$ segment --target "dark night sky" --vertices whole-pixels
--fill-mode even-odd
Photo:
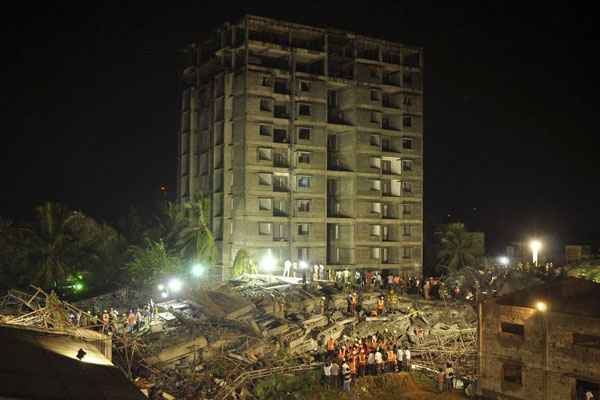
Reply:
[[[373,8],[345,6],[342,12],[328,2],[304,2],[304,7],[258,7],[204,6],[207,2],[195,1],[174,6],[167,2],[131,2],[127,5],[51,5],[14,11],[6,23],[10,61],[5,66],[2,107],[9,122],[3,132],[0,215],[16,219],[27,217],[35,204],[45,200],[59,201],[108,222],[125,213],[130,204],[143,204],[164,183],[175,189],[178,49],[225,21],[233,21],[247,12],[307,24],[327,25],[381,38],[425,47],[425,197],[427,225],[444,221],[447,214],[466,221],[471,228],[485,230],[492,252],[507,241],[520,239],[536,232],[556,244],[600,239],[599,138],[592,109],[597,105],[598,68],[591,10],[559,8],[549,6],[525,8],[525,3],[484,5],[477,3],[467,8],[439,8],[422,5],[376,2]]]

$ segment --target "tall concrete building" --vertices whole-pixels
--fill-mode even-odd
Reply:
[[[327,269],[392,270],[410,275],[420,275],[422,270],[423,170],[422,49],[333,29],[312,27],[249,15],[234,23],[227,23],[212,33],[208,41],[188,46],[189,62],[182,72],[181,119],[179,130],[178,199],[184,201],[200,191],[211,198],[211,223],[219,248],[215,278],[228,278],[237,252],[244,248],[258,260],[271,253],[281,267],[285,260],[325,265]]]

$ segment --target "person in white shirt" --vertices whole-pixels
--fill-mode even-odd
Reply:
[[[404,359],[405,367],[408,372],[412,371],[411,370],[411,353],[409,349],[408,348],[405,350]]]
[[[404,350],[399,347],[398,346],[396,354],[397,362],[397,367],[398,371],[402,371],[403,366]]]
[[[326,362],[323,367],[324,379],[325,383],[329,385],[331,381],[331,372],[332,366],[331,362]]]
[[[343,382],[343,390],[349,392],[350,392],[350,386],[352,377],[351,376],[351,371],[349,366],[345,360],[342,366]]]
[[[369,352],[368,356],[367,357],[367,373],[373,375],[375,374],[375,356],[373,352]]]
[[[587,390],[585,394],[585,400],[594,400],[594,396],[592,392],[589,390]]]
[[[290,276],[290,272],[292,264],[292,263],[289,259],[284,262],[284,268],[283,275],[284,277],[288,277]]]
[[[382,372],[383,366],[383,357],[379,347],[375,353],[375,354],[376,374],[380,374]]]

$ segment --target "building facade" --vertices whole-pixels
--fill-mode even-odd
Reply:
[[[411,275],[420,275],[422,270],[423,172],[422,49],[326,28],[318,28],[247,15],[237,23],[227,24],[213,32],[209,40],[189,47],[190,62],[182,72],[181,121],[179,130],[178,199],[183,202],[200,192],[210,197],[211,226],[218,243],[217,277],[228,278],[237,252],[244,248],[258,261],[267,253],[274,255],[280,270],[284,260],[324,265],[329,269],[349,269],[392,270]]]
[[[480,346],[480,388],[485,399],[561,400],[574,400],[585,399],[585,394],[588,390],[598,399],[600,394],[600,285],[582,279],[568,278],[553,283],[516,292],[483,303],[481,313]]]

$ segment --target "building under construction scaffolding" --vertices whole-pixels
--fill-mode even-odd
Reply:
[[[189,63],[182,73],[181,120],[179,130],[178,199],[184,202],[200,191],[210,197],[210,223],[218,244],[216,278],[223,279],[230,276],[232,263],[239,249],[247,249],[258,261],[270,251],[281,267],[284,260],[324,265],[329,269],[386,269],[410,275],[420,275],[422,268],[423,172],[422,49],[328,28],[318,28],[247,15],[239,22],[226,24],[212,33],[209,40],[188,47]]]

